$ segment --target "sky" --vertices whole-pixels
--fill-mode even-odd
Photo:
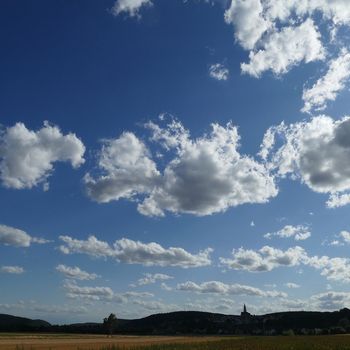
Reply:
[[[46,320],[53,323],[100,321],[112,311],[120,318],[138,318],[155,313],[182,310],[193,310],[238,314],[245,302],[250,313],[257,314],[289,310],[336,310],[350,305],[350,205],[350,9],[347,0],[170,0],[104,0],[46,1],[2,0],[0,9],[0,312]]]

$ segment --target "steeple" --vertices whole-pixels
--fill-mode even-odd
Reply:
[[[251,315],[247,310],[247,308],[245,304],[244,303],[243,310],[241,313],[241,317],[245,319],[250,317]]]

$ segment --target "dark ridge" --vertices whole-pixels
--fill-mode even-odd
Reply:
[[[41,331],[44,329],[51,327],[50,323],[43,320],[38,319],[34,320],[22,317],[15,316],[6,314],[0,314],[0,330],[4,332],[21,331]]]
[[[184,311],[156,314],[143,318],[131,320],[118,319],[118,325],[115,333],[120,334],[159,335],[177,335],[188,334],[194,335],[225,334],[229,335],[236,334],[270,335],[285,334],[341,334],[350,333],[350,310],[345,308],[338,311],[330,312],[294,311],[273,313],[262,315],[252,315],[245,310],[241,315],[227,315],[215,313],[192,311]],[[102,323],[79,323],[63,325],[52,325],[46,321],[29,319],[15,316],[0,314],[0,331],[13,332],[11,331],[50,332],[81,333],[101,334],[107,332]]]

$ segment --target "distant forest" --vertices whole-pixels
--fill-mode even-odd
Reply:
[[[214,313],[190,311],[184,311],[150,315],[144,318],[131,320],[118,319],[114,333],[119,334],[156,335],[237,335],[241,334],[262,335],[296,335],[341,334],[350,333],[350,310],[346,308],[333,312],[312,312],[304,311],[275,313],[255,316],[243,311],[240,315],[227,315]],[[34,320],[0,313],[0,331],[5,332],[57,332],[102,334],[108,332],[102,321],[98,323],[80,323],[65,325],[54,325],[42,320]]]

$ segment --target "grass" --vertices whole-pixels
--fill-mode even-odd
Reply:
[[[350,350],[350,336],[275,336],[273,337],[257,337],[233,338],[222,340],[202,343],[180,344],[158,344],[154,345],[129,347],[128,350]],[[115,346],[101,347],[99,350],[125,350],[125,347]]]
[[[69,349],[82,350],[350,350],[350,336],[344,335],[330,335],[328,336],[288,336],[254,337],[230,337],[219,340],[207,340],[182,343],[162,343],[146,345],[138,345],[134,343],[113,345],[105,345],[101,344],[97,345],[88,344],[82,345],[77,344]],[[20,346],[13,348],[17,350],[36,350],[34,346]],[[48,343],[46,349],[52,348]],[[52,346],[53,350],[58,348]]]

